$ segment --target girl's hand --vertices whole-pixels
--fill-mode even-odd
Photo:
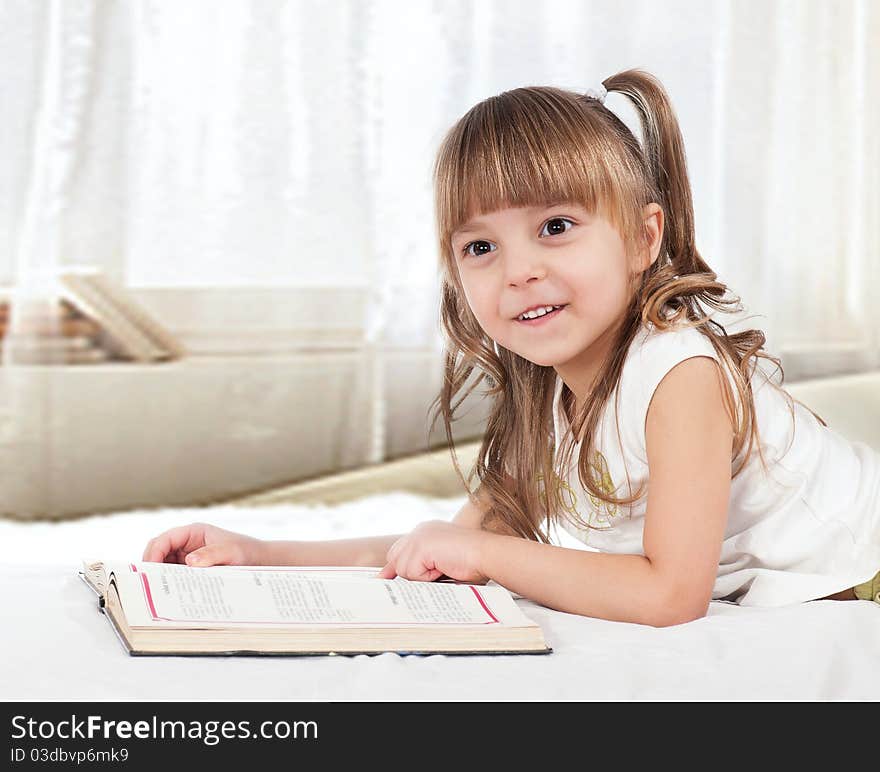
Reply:
[[[384,579],[393,579],[396,575],[409,580],[432,581],[444,575],[452,579],[473,584],[485,584],[489,578],[479,571],[479,563],[482,541],[487,535],[485,531],[439,520],[422,522],[410,533],[397,540],[388,551],[385,565],[377,576]]]
[[[264,541],[232,532],[205,523],[195,523],[185,526],[177,527],[164,532],[150,541],[145,548],[142,560],[148,562],[182,563],[191,566],[234,565],[263,565]]]

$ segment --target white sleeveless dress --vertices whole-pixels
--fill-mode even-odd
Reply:
[[[749,462],[731,483],[728,517],[712,599],[754,606],[779,606],[820,598],[869,580],[880,568],[880,454],[864,443],[852,442],[817,421],[805,407],[794,402],[794,426],[786,397],[767,381],[765,359],[752,378],[760,438],[769,474],[764,473],[755,443]],[[721,362],[710,342],[697,330],[681,327],[659,332],[650,323],[637,333],[626,357],[619,385],[619,435],[615,423],[614,392],[605,408],[596,433],[597,453],[591,461],[604,490],[628,495],[649,479],[644,428],[648,406],[659,381],[678,363],[694,356],[706,356]],[[581,530],[564,518],[558,524],[585,545],[608,553],[643,554],[643,530],[649,492],[631,506],[607,505],[585,491],[576,474],[580,443],[575,443],[569,469],[562,473],[564,507],[575,511],[596,529]],[[557,375],[553,407],[557,460],[561,444],[572,440],[569,423],[561,407],[562,381]],[[732,469],[740,466],[741,454]]]

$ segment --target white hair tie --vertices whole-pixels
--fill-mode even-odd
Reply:
[[[606,88],[600,83],[598,86],[589,88],[584,92],[584,96],[598,100],[600,103],[604,104],[605,98],[607,94]]]

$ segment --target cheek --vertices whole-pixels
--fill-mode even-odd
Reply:
[[[612,266],[603,267],[591,266],[583,271],[576,279],[577,293],[580,300],[579,312],[589,317],[600,317],[605,316],[609,313],[616,313],[620,305],[626,301],[630,292],[626,273],[617,266]]]
[[[475,277],[464,271],[460,276],[461,285],[463,289],[465,298],[468,304],[475,314],[484,313],[491,303],[493,292],[491,285],[484,276]]]
[[[492,301],[484,286],[476,283],[469,283],[466,281],[462,281],[462,286],[465,299],[472,313],[477,320],[481,328],[485,329],[487,321],[491,319],[490,309]]]

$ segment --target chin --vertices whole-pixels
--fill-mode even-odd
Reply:
[[[556,358],[539,357],[534,359],[529,359],[533,364],[546,367],[555,367],[560,361]]]
[[[546,353],[539,355],[533,352],[528,354],[515,351],[511,349],[511,351],[520,357],[536,365],[547,367],[554,366],[565,362],[568,358]]]

